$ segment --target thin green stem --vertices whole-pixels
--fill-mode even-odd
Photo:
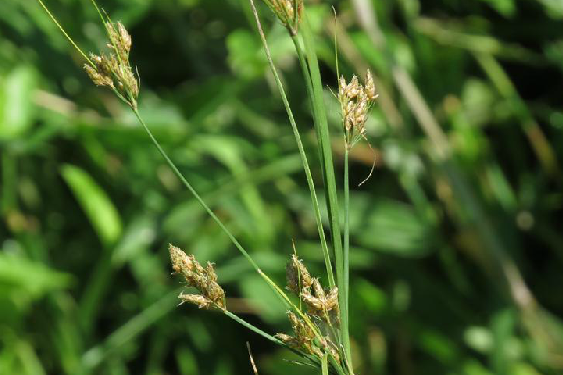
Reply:
[[[71,44],[84,58],[91,66],[95,67],[94,63],[90,60],[87,56],[78,46],[71,37],[67,33],[54,16],[49,10],[43,2],[42,0],[37,0],[48,15],[55,24]]]
[[[277,344],[282,346],[290,350],[296,354],[306,359],[312,363],[310,364],[317,364],[318,360],[310,355],[304,353],[289,346],[285,343],[273,336],[258,328],[250,323],[249,323],[237,315],[227,310],[222,310],[223,313],[238,323],[242,325],[246,328]]]
[[[313,110],[313,89],[311,81],[311,77],[309,71],[306,58],[299,42],[298,38],[295,34],[292,39],[298,58],[304,78],[306,84],[307,92],[310,101],[311,107]],[[316,117],[314,117],[315,125],[314,126],[318,142],[320,143],[321,135],[320,137],[319,127],[316,123]],[[324,159],[322,151],[320,147],[318,148],[319,158],[321,165],[324,165]],[[323,182],[325,180],[324,169],[321,168],[323,178]]]
[[[351,371],[350,374],[345,373],[345,372],[340,364],[333,356],[329,356],[329,358],[328,358],[330,363],[336,371],[338,375],[353,375],[353,373]]]
[[[327,375],[329,374],[328,369],[328,354],[326,354],[322,357],[321,361],[321,365],[322,375]]]
[[[205,210],[226,234],[235,246],[253,267],[278,295],[284,304],[290,306],[290,301],[286,294],[266,275],[261,270],[252,258],[228,229],[209,207],[182,174],[163,149],[150,130],[140,115],[136,107],[131,107],[137,118],[149,136],[151,140],[174,173],[192,194]]]
[[[182,174],[163,149],[150,130],[140,115],[137,109],[132,109],[141,124],[158,150],[174,173],[204,208],[206,211],[216,222],[227,235],[237,248],[255,269],[260,273],[260,269],[249,254],[243,248],[238,241],[215,214],[207,205],[200,196]]]
[[[214,213],[190,184],[181,173],[160,145],[138,112],[137,107],[131,107],[137,118],[142,125],[152,141],[175,174],[194,196],[207,212],[216,222],[227,235],[233,243],[258,273],[275,292],[282,301],[288,308],[296,311],[315,333],[320,338],[321,336],[319,331],[306,315],[292,303],[288,296],[261,270],[249,254],[243,248],[238,241]]]
[[[301,27],[312,87],[312,95],[310,95],[312,101],[315,124],[319,138],[319,144],[321,149],[327,202],[330,225],[335,255],[336,264],[337,284],[339,291],[340,316],[341,320],[340,332],[345,354],[345,359],[349,366],[349,371],[352,372],[350,353],[350,343],[348,317],[347,292],[344,267],[344,260],[342,246],[342,240],[340,232],[340,221],[336,182],[332,157],[332,151],[325,105],[323,95],[323,90],[313,36],[312,32],[308,23],[305,10],[303,10]],[[304,72],[305,78],[308,75]]]
[[[293,131],[300,155],[305,173],[310,193],[322,249],[330,287],[334,287],[335,283],[332,268],[329,251],[323,227],[319,205],[315,187],[311,171],[297,125],[284,89],[271,55],[264,32],[263,31],[254,3],[251,0],[251,5],[256,21],[257,26],[271,70],[273,74],[281,97]],[[293,36],[294,43],[296,42]]]
[[[227,310],[222,310],[223,313],[240,324],[252,331],[273,342],[279,345],[286,346],[283,342],[271,335],[267,333],[253,325],[247,322],[246,321],[235,314]]]
[[[349,199],[350,201],[349,192],[349,148],[347,143],[345,147],[344,160],[344,230],[343,251],[344,273],[344,286],[346,289],[344,292],[346,300],[345,302],[348,307],[349,300]]]

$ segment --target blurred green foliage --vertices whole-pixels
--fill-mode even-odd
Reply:
[[[366,177],[374,155],[365,144],[352,152],[351,241],[351,329],[357,374],[409,374],[510,375],[560,374],[563,370],[563,226],[563,177],[559,165],[563,152],[563,27],[563,3],[559,0],[398,0],[308,1],[308,14],[319,37],[317,41],[338,169],[342,153],[338,106],[329,89],[336,86],[332,5],[337,9],[340,70],[348,77],[369,67],[379,78],[380,99],[366,127],[378,161],[373,177],[359,188],[354,187]],[[35,1],[3,0],[0,9],[0,105],[1,189],[0,258],[0,374],[252,374],[245,343],[249,340],[261,374],[312,374],[316,371],[290,362],[296,358],[219,314],[178,305],[179,280],[171,276],[166,246],[170,241],[203,260],[214,261],[231,309],[271,333],[288,329],[283,307],[166,166],[131,113],[110,92],[93,87],[80,67],[84,62]],[[285,263],[292,251],[292,241],[315,275],[322,276],[324,266],[300,159],[252,20],[249,5],[245,0],[106,0],[99,3],[114,20],[122,20],[133,36],[132,62],[139,68],[142,85],[139,105],[142,115],[177,165],[258,261],[259,266],[283,285]],[[280,68],[320,186],[322,182],[306,93],[290,39],[264,6],[260,7],[274,59]],[[82,48],[97,51],[106,39],[95,10],[88,0],[49,0],[46,4]],[[436,152],[442,147],[419,126],[435,119],[453,156],[440,159]],[[431,118],[423,118],[424,100]]]

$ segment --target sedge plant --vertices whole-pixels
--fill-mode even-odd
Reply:
[[[108,36],[107,50],[98,54],[84,52],[72,39],[48,9],[43,0],[37,0],[64,35],[84,59],[84,70],[95,85],[109,88],[124,103],[131,109],[153,143],[174,173],[224,232],[239,251],[284,304],[293,332],[271,335],[244,320],[229,310],[226,303],[225,292],[219,283],[213,264],[201,265],[196,258],[173,245],[168,245],[173,271],[183,277],[187,287],[195,289],[196,293],[180,293],[179,299],[205,309],[215,309],[270,341],[288,348],[309,364],[318,367],[323,375],[334,373],[341,375],[354,375],[350,346],[348,301],[349,281],[349,194],[348,153],[357,142],[366,138],[365,125],[369,110],[377,96],[372,77],[368,71],[363,86],[355,75],[348,84],[344,77],[339,76],[337,97],[341,106],[344,147],[344,225],[341,229],[337,187],[326,110],[323,98],[323,90],[314,43],[314,36],[308,24],[303,0],[264,0],[280,22],[285,26],[292,41],[299,61],[311,106],[317,138],[327,206],[332,253],[321,220],[320,205],[310,167],[297,125],[284,88],[272,59],[254,0],[250,1],[260,38],[295,137],[309,189],[329,284],[324,288],[318,278],[313,277],[295,251],[288,261],[286,269],[287,286],[283,289],[271,280],[205,202],[169,157],[142,118],[137,103],[140,91],[139,73],[131,65],[129,56],[132,46],[132,37],[121,22],[115,22],[92,0]]]

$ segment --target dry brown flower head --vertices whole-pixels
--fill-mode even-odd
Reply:
[[[120,21],[116,24],[107,21],[105,25],[110,41],[108,44],[110,51],[109,55],[100,55],[90,54],[90,59],[91,64],[84,65],[84,69],[93,82],[98,86],[104,86],[111,89],[124,101],[135,110],[139,93],[139,82],[129,62],[129,55],[132,44],[132,38]]]
[[[338,99],[340,103],[344,129],[346,137],[346,146],[350,148],[361,139],[366,139],[365,126],[369,110],[373,102],[378,96],[376,92],[373,78],[369,69],[366,75],[365,86],[359,83],[358,78],[354,75],[348,84],[344,77],[340,77],[339,84]]]
[[[332,312],[338,312],[338,288],[334,287],[328,291],[324,290],[317,279],[313,279],[313,288],[311,289],[304,290],[301,297],[303,301],[307,306],[307,310],[310,315],[317,316],[324,320],[328,323],[332,323],[332,319],[338,314],[329,314]]]
[[[172,267],[175,273],[180,273],[186,281],[188,286],[196,288],[201,294],[192,294],[180,293],[179,298],[184,302],[189,302],[197,305],[201,308],[218,307],[216,308],[225,309],[225,292],[217,282],[217,276],[212,263],[208,262],[205,268],[197,261],[193,255],[188,255],[183,251],[177,247],[169,244],[169,249]]]
[[[287,312],[295,336],[291,336],[286,334],[280,333],[276,334],[276,337],[291,347],[295,349],[303,351],[309,354],[313,354],[318,356],[322,356],[322,352],[314,345],[315,333],[309,325],[291,311]]]
[[[286,270],[287,288],[291,291],[298,295],[300,295],[302,289],[310,288],[312,284],[312,279],[307,269],[301,260],[294,254],[289,261],[286,266]]]

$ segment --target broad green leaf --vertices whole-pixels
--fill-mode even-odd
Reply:
[[[514,0],[480,0],[487,3],[499,13],[506,17],[510,17],[514,14],[516,9],[515,5]]]
[[[259,56],[260,48],[259,39],[248,31],[244,30],[237,30],[228,35],[227,42],[227,47],[229,51],[229,55],[228,59],[232,70],[237,75],[248,78],[254,78],[261,75],[267,65],[266,61]]]
[[[356,294],[359,298],[361,302],[363,307],[368,310],[370,315],[379,315],[383,313],[389,304],[388,299],[386,295],[383,290],[382,290],[374,284],[364,279],[359,279],[353,283],[353,294]]]
[[[65,288],[70,284],[71,279],[69,275],[54,270],[40,263],[34,262],[24,258],[10,255],[0,251],[0,293],[9,292],[13,295],[28,296],[34,298],[38,297],[49,291]]]
[[[149,217],[145,217],[141,216],[131,223],[125,231],[119,243],[116,247],[112,255],[112,261],[116,264],[121,264],[129,261],[140,255],[148,245],[154,241],[155,233],[155,224],[153,219]]]
[[[33,115],[32,93],[36,86],[36,77],[34,69],[29,66],[21,65],[13,70],[3,81],[0,77],[0,140],[5,139],[13,139],[23,135],[26,130],[32,125]]]
[[[105,192],[87,172],[75,166],[69,165],[64,165],[61,172],[64,179],[71,189],[76,198],[88,217],[102,242],[106,244],[113,244],[120,237],[122,228],[119,213]]]
[[[563,1],[559,0],[538,0],[539,2],[543,4],[546,9],[547,12],[551,17],[556,18],[563,18]]]
[[[353,242],[355,238],[360,245],[381,251],[403,256],[420,256],[430,251],[432,240],[430,229],[424,222],[422,218],[418,217],[413,207],[397,201],[387,200],[374,201],[369,202],[370,206],[368,212],[365,212],[365,216],[361,218],[359,222],[350,224],[355,226],[355,233],[353,233]]]
[[[190,374],[197,375],[199,374],[197,362],[192,350],[185,346],[181,346],[175,351],[176,359],[179,368],[182,374]]]

